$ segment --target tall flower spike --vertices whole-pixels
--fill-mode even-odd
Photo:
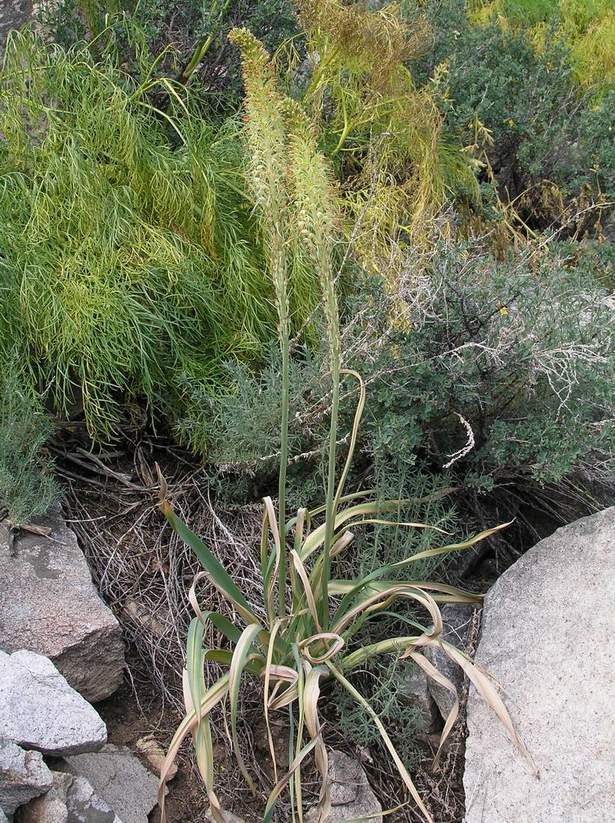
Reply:
[[[314,260],[321,286],[330,348],[339,360],[339,317],[333,265],[333,255],[340,222],[336,193],[325,158],[318,150],[314,126],[296,100],[286,98],[282,105],[288,132],[288,152],[289,186],[295,225]]]
[[[326,161],[318,149],[313,126],[301,108],[295,101],[285,99],[283,109],[287,120],[289,151],[289,179],[293,211],[304,242],[312,255],[321,286],[327,330],[332,389],[324,547],[322,572],[319,583],[318,601],[320,610],[319,619],[324,628],[328,625],[328,592],[337,497],[335,491],[337,423],[339,404],[339,387],[341,368],[341,350],[338,305],[333,264],[336,229],[336,200]]]
[[[240,48],[245,89],[246,131],[250,154],[249,181],[260,212],[271,277],[274,287],[279,324],[278,332],[282,364],[282,381],[280,459],[278,490],[278,538],[281,549],[278,573],[278,615],[283,618],[286,612],[285,599],[287,566],[285,525],[286,521],[286,478],[288,459],[290,312],[288,289],[288,262],[286,249],[289,228],[288,213],[288,199],[285,182],[286,174],[286,133],[282,109],[282,98],[276,87],[276,81],[269,55],[260,42],[247,29],[232,29],[228,38]]]

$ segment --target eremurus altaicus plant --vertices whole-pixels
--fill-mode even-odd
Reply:
[[[180,537],[191,547],[203,567],[188,595],[195,614],[188,633],[184,687],[186,714],[171,743],[161,774],[160,801],[164,823],[165,784],[181,743],[192,736],[198,768],[205,785],[216,823],[226,821],[214,789],[214,760],[209,714],[224,700],[230,714],[230,737],[235,756],[246,782],[256,794],[256,786],[240,750],[237,727],[240,686],[245,677],[255,678],[262,688],[264,716],[274,771],[274,783],[264,807],[263,822],[271,821],[276,802],[286,788],[291,793],[293,821],[303,821],[301,766],[312,753],[321,779],[318,820],[325,821],[330,809],[328,758],[319,715],[322,682],[334,681],[364,708],[374,722],[402,780],[426,821],[431,817],[379,716],[351,682],[351,673],[376,655],[392,654],[413,660],[425,673],[456,696],[444,727],[436,760],[460,710],[454,685],[423,655],[426,648],[434,645],[461,667],[520,747],[509,714],[490,678],[462,652],[442,639],[441,602],[479,603],[480,596],[442,583],[400,578],[399,573],[430,557],[468,549],[505,526],[488,529],[466,541],[427,549],[396,563],[384,565],[360,579],[335,579],[336,560],[350,550],[356,530],[378,525],[442,531],[423,523],[398,521],[397,514],[411,501],[374,499],[369,491],[347,493],[345,487],[357,441],[367,391],[359,373],[342,368],[334,260],[338,218],[335,193],[311,124],[299,105],[278,92],[271,63],[261,44],[246,30],[232,30],[230,39],[241,48],[246,92],[246,136],[252,163],[250,182],[265,230],[270,272],[275,287],[283,368],[280,482],[277,510],[272,497],[265,498],[259,551],[265,619],[259,616],[210,549],[175,514],[161,482],[162,510]],[[287,248],[296,241],[305,245],[321,282],[331,378],[329,455],[325,503],[313,509],[302,508],[288,518],[285,503],[285,471],[288,458],[288,384],[289,338]],[[416,631],[357,648],[355,638],[363,624],[401,601],[411,601],[429,617],[426,623],[405,619]],[[338,478],[337,432],[340,381],[348,378],[356,382],[358,399],[346,455]],[[271,712],[288,712],[292,734],[288,771],[278,775],[270,722]],[[195,587],[203,579],[218,590],[236,616],[236,623],[219,613],[201,611]],[[229,646],[205,650],[202,639],[208,620],[226,640]],[[204,667],[211,660],[228,669],[211,687],[205,688]]]

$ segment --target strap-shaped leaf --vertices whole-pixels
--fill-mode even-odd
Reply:
[[[208,620],[229,640],[234,644],[239,639],[241,632],[225,616],[213,611],[201,611],[196,592],[197,585],[201,579],[205,578],[209,581],[209,575],[202,571],[196,575],[190,588],[188,597],[196,616],[204,628]]]
[[[475,604],[480,605],[484,599],[482,594],[468,591],[457,587],[442,583],[429,581],[385,579],[368,581],[344,580],[330,580],[329,587],[329,597],[360,592],[365,596],[400,584],[412,586],[434,592],[433,597],[438,602],[449,602]]]
[[[214,774],[213,769],[213,747],[210,724],[208,715],[202,716],[197,712],[197,727],[192,730],[193,744],[195,751],[197,766],[202,779],[208,791],[213,791]],[[187,712],[193,712],[195,705],[201,705],[205,689],[202,675],[199,679],[200,683],[198,691],[199,695],[198,701],[194,704],[192,696],[188,669],[184,669],[182,680],[184,691],[184,699]],[[201,673],[202,671],[202,658],[201,660]]]
[[[343,614],[351,605],[358,594],[376,581],[419,560],[470,548],[475,544],[510,525],[510,523],[505,523],[482,532],[463,542],[427,550],[418,553],[402,561],[396,563],[383,565],[350,586],[345,582],[344,587],[344,596],[338,608],[338,615]],[[434,584],[430,584],[424,587],[437,590]],[[457,602],[469,602],[460,600]],[[460,594],[462,590],[457,590]]]
[[[189,696],[189,702],[186,694],[184,700],[187,712],[201,704],[205,690],[204,675],[203,670],[204,662],[203,647],[204,625],[199,619],[193,618],[189,626],[186,651],[186,671]],[[197,715],[197,725],[200,725],[200,715]]]
[[[176,532],[192,550],[198,558],[211,581],[216,587],[235,607],[247,623],[257,623],[258,619],[251,609],[244,596],[224,567],[199,537],[187,527],[183,521],[176,516],[170,506],[162,504],[162,509],[167,519]]]
[[[409,506],[424,505],[440,500],[458,491],[458,487],[444,487],[421,497],[405,498],[399,499],[394,501],[396,505],[387,511],[394,511],[400,508],[405,508]],[[344,495],[338,501],[339,504],[346,503],[361,498],[373,497],[376,492],[376,489],[368,489]],[[309,514],[311,518],[323,513],[327,509],[325,504],[310,510]],[[288,522],[292,525],[295,519]]]
[[[344,630],[357,618],[363,613],[369,613],[386,608],[396,599],[405,598],[414,600],[423,606],[429,611],[434,627],[433,633],[438,636],[442,630],[442,617],[436,602],[428,592],[412,584],[395,583],[389,588],[384,588],[373,593],[367,592],[349,609],[345,613],[341,613],[341,606],[336,614],[335,623],[331,630],[339,634],[343,634]]]
[[[218,631],[226,637],[231,643],[237,643],[241,635],[241,631],[232,622],[222,615],[216,612],[210,611],[203,612],[204,619],[210,621]]]
[[[319,802],[319,812],[324,820],[330,812],[330,781],[327,752],[321,736],[321,729],[318,708],[318,703],[320,695],[320,678],[328,676],[328,670],[322,666],[312,668],[306,663],[307,674],[305,680],[303,692],[303,700],[305,725],[312,741],[316,741],[315,759],[316,765],[321,777],[321,788]]]
[[[298,710],[298,716],[295,751],[301,751],[303,745],[304,723],[304,687],[305,675],[299,649],[296,643],[292,645],[292,652],[295,663],[297,674]],[[294,793],[297,809],[299,823],[303,823],[303,813],[301,769],[300,768],[294,771]]]
[[[312,618],[317,631],[321,630],[317,608],[317,604],[306,569],[299,555],[292,549],[291,554],[293,565],[301,581],[306,602],[307,607]]]
[[[340,663],[340,667],[344,672],[348,672],[357,667],[364,665],[366,661],[373,657],[388,654],[392,654],[399,655],[416,647],[423,636],[425,632],[421,634],[408,636],[401,636],[385,639],[359,648],[343,658]]]
[[[225,666],[230,667],[232,661],[233,651],[225,649],[207,649],[204,654],[205,661],[211,661]],[[247,659],[243,669],[259,677],[262,674],[264,666],[264,657],[260,654],[250,654]]]
[[[278,779],[277,772],[277,762],[271,729],[269,715],[269,705],[271,674],[272,665],[275,648],[275,640],[283,622],[277,618],[271,627],[264,675],[263,706],[269,748],[274,770],[274,779],[277,784]]]
[[[356,520],[358,524],[362,519],[370,516],[399,511],[405,501],[401,499],[392,499],[390,500],[377,500],[351,506],[337,513],[335,519],[335,533],[339,531],[340,527],[347,523],[350,529],[354,523],[348,521]],[[311,532],[309,536],[305,539],[301,553],[301,557],[304,561],[324,543],[326,528],[326,523],[323,523]],[[439,531],[443,531],[427,524],[412,523],[412,526],[419,528],[429,528]]]
[[[199,717],[205,717],[224,697],[228,691],[229,674],[225,674],[212,686],[206,691],[199,707],[187,713],[177,729],[172,739],[160,772],[160,780],[158,794],[158,800],[161,816],[161,823],[166,823],[165,803],[166,785],[169,779],[170,770],[174,763],[181,745],[187,735],[192,733],[196,728]]]
[[[277,782],[270,794],[268,798],[263,818],[263,823],[270,823],[276,802],[283,790],[295,773],[297,773],[301,764],[305,758],[319,743],[319,739],[316,738],[307,743],[298,753],[294,759],[286,775]]]
[[[281,545],[278,521],[271,497],[265,497],[263,501],[265,506],[265,513],[263,521],[263,530],[265,537],[261,536],[261,564],[264,570],[263,576],[264,592],[269,623],[270,627],[273,623],[275,611],[274,594],[275,588],[278,581],[278,574],[282,559],[282,552],[286,551],[286,547]],[[268,541],[267,537],[269,529],[272,533],[274,544],[274,551],[267,557],[266,553]],[[285,588],[284,591],[278,591],[278,598],[285,598]],[[263,538],[266,543],[263,545]]]
[[[211,730],[210,718],[207,714],[202,720],[195,732],[193,732],[193,738],[197,765],[199,772],[208,791],[213,791],[214,773],[214,765],[213,744]]]
[[[448,554],[456,551],[465,550],[472,547],[477,543],[502,530],[511,525],[513,521],[509,521],[481,532],[468,540],[458,543],[421,551],[402,561],[392,564],[386,568],[394,569],[404,567],[418,561],[444,554]]]
[[[377,728],[384,743],[390,754],[403,781],[425,819],[429,823],[435,823],[424,804],[404,764],[396,750],[380,718],[371,705],[331,663],[325,663],[333,676],[350,695],[367,711]]]
[[[263,630],[262,626],[256,623],[246,627],[242,633],[233,653],[229,674],[229,691],[231,722],[231,732],[232,742],[236,759],[243,776],[252,792],[256,794],[256,787],[248,772],[240,750],[237,732],[237,723],[239,692],[241,677],[246,665],[251,648]]]
[[[366,397],[366,387],[365,382],[360,374],[354,370],[350,369],[341,369],[340,374],[354,377],[357,381],[359,385],[359,398],[356,407],[346,459],[338,484],[335,496],[334,512],[336,511],[343,496],[343,492],[347,477],[354,455],[359,428],[365,405]]]
[[[506,730],[512,741],[526,758],[537,775],[538,772],[536,766],[529,752],[516,731],[508,711],[489,675],[474,663],[463,653],[453,645],[445,641],[440,641],[439,645],[446,655],[460,666],[486,703],[495,713]]]
[[[459,703],[457,689],[450,679],[444,676],[431,662],[428,658],[418,652],[410,650],[402,657],[409,657],[425,672],[428,677],[432,679],[441,686],[452,693],[454,700],[452,707],[447,716],[443,730],[441,734],[438,749],[433,763],[434,767],[438,765],[439,759],[446,741],[451,730],[454,725],[459,713]],[[433,646],[439,645],[438,641],[434,641]]]

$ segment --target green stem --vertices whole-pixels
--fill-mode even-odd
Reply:
[[[183,85],[187,84],[197,67],[206,55],[214,39],[215,33],[214,31],[200,40],[197,44],[187,65],[178,78],[178,82]]]
[[[286,615],[286,587],[287,565],[286,540],[286,482],[288,459],[289,394],[289,337],[288,318],[280,317],[280,344],[282,360],[282,393],[280,461],[278,495],[278,518],[280,549],[280,558],[278,580],[278,610],[280,618]],[[281,279],[285,281],[285,276]]]
[[[281,356],[281,412],[280,435],[280,458],[278,484],[278,536],[280,547],[280,561],[278,571],[278,613],[280,618],[286,617],[286,588],[287,566],[286,535],[286,484],[288,460],[289,396],[290,323],[290,310],[288,293],[286,252],[285,248],[283,204],[275,193],[269,202],[271,257],[271,273],[275,291],[278,316],[278,333]]]
[[[319,601],[321,608],[320,620],[323,630],[327,630],[329,617],[328,610],[328,600],[326,596],[331,570],[331,559],[330,555],[333,542],[336,511],[335,499],[336,485],[336,447],[339,401],[339,363],[337,369],[332,368],[332,381],[333,379],[331,418],[330,426],[326,510],[325,533],[321,584],[322,590],[325,594]]]
[[[327,319],[328,329],[332,387],[331,417],[330,421],[325,530],[322,576],[320,582],[319,617],[323,630],[327,630],[329,623],[328,587],[331,574],[331,549],[334,541],[337,504],[336,485],[336,449],[339,409],[341,359],[338,309],[334,277],[331,268],[331,258],[322,252],[319,261],[324,288],[325,314]]]
[[[205,57],[216,37],[219,33],[223,22],[223,17],[229,6],[231,0],[225,0],[224,4],[218,16],[218,18],[210,33],[202,37],[193,51],[191,58],[186,67],[181,73],[177,81],[186,86],[195,70]]]
[[[342,107],[344,123],[343,129],[340,135],[337,145],[333,151],[331,156],[335,156],[343,147],[345,143],[349,133],[350,129],[350,123],[348,117],[345,99],[342,97]]]

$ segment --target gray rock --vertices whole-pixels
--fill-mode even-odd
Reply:
[[[13,741],[26,748],[35,749],[45,754],[58,756],[98,750],[106,741],[107,734],[105,724],[96,711],[77,692],[72,689],[50,660],[32,652],[23,650],[9,655],[0,650],[0,736]]]
[[[120,819],[105,801],[96,795],[90,783],[83,777],[79,776],[73,779],[66,796],[66,804],[68,812],[68,823],[123,823]]]
[[[8,823],[8,820],[5,814],[1,808],[0,809],[0,823]]]
[[[66,804],[66,797],[72,779],[70,775],[61,774],[53,771],[53,786],[47,794],[32,801],[18,810],[15,823],[68,823],[68,810]]]
[[[471,689],[468,710],[468,731],[464,782],[467,808],[466,823],[604,823],[615,820],[615,645],[615,507],[581,519],[539,542],[500,578],[486,597],[477,661],[493,675],[505,690],[505,700],[518,732],[534,760],[538,776],[506,736],[496,718]]]
[[[433,730],[439,716],[438,709],[431,693],[427,676],[415,663],[405,663],[400,677],[399,688],[401,698],[417,710],[420,728],[426,732]]]
[[[19,810],[17,823],[122,823],[111,808],[97,796],[88,781],[82,777],[75,777],[67,773],[53,772],[53,787],[48,794],[33,801]]]
[[[5,813],[12,814],[20,806],[26,803],[31,799],[47,792],[52,786],[52,774],[45,764],[39,751],[25,751],[13,742],[5,739],[0,739],[0,807]]]
[[[342,752],[334,750],[329,752],[329,774],[332,782],[331,787],[331,812],[326,818],[326,823],[343,823],[347,821],[357,822],[363,820],[373,823],[382,823],[382,808],[374,793],[360,764],[354,759]],[[316,823],[318,816],[317,808],[312,808],[305,817],[306,823]]]
[[[94,789],[95,793],[107,803],[125,823],[147,823],[148,815],[157,803],[158,779],[145,768],[137,757],[128,748],[115,746],[108,744],[97,754],[85,754],[67,758],[66,763],[62,768],[77,776],[85,777]]]
[[[49,537],[23,532],[9,550],[7,524],[0,525],[0,648],[10,652],[25,648],[49,657],[71,685],[90,702],[101,700],[112,694],[122,684],[124,663],[124,648],[119,624],[109,609],[101,600],[93,584],[89,569],[74,534],[58,514],[36,520],[37,524],[52,529]]]
[[[468,604],[456,604],[450,603],[443,606],[441,610],[444,625],[442,639],[464,651],[468,649],[468,642],[472,627],[476,607]],[[434,647],[426,647],[425,655],[439,671],[454,684],[460,697],[464,682],[464,671],[446,655],[441,649]],[[439,710],[442,717],[445,721],[454,704],[454,695],[447,689],[429,677],[428,682],[428,689]]]
[[[17,29],[29,21],[32,10],[32,4],[31,0],[3,0],[0,4],[0,57],[2,56],[7,36],[12,29]]]

